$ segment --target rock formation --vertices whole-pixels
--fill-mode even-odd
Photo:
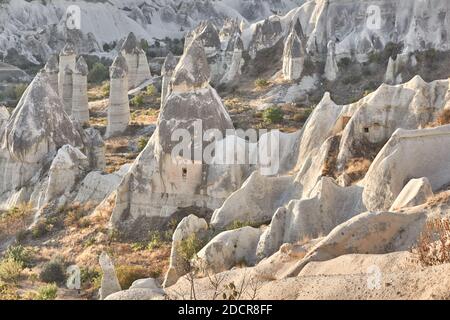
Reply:
[[[65,112],[70,116],[72,115],[73,95],[74,90],[73,89],[73,69],[72,69],[68,66],[67,65],[64,71],[63,82],[63,84],[61,94]]]
[[[72,112],[71,114],[73,119],[81,124],[85,124],[89,122],[89,111],[87,91],[87,83],[88,67],[83,57],[80,57],[77,62],[73,74],[73,84],[72,107]]]
[[[256,24],[255,31],[253,32],[252,39],[249,45],[249,53],[252,58],[255,58],[258,51],[272,47],[283,37],[283,31],[281,23],[279,18],[275,16],[266,19],[261,23]]]
[[[337,77],[339,70],[337,63],[336,56],[336,46],[334,41],[331,41],[328,43],[327,50],[328,48],[326,61],[324,74],[325,78],[329,81],[335,81]]]
[[[142,48],[136,37],[132,31],[128,36],[123,44],[121,49],[121,53],[125,59],[127,63],[128,69],[128,89],[132,89],[137,87],[141,84],[147,80],[151,79],[151,73],[146,54]]]
[[[412,207],[424,204],[430,198],[434,195],[432,190],[432,186],[427,178],[421,178],[419,179],[411,179],[405,186],[395,200],[390,209],[390,211],[395,211],[404,208]]]
[[[180,255],[179,248],[181,242],[186,240],[193,236],[200,240],[208,228],[208,225],[205,219],[199,218],[194,215],[189,215],[181,220],[174,233],[172,239],[172,246],[170,258],[170,265],[165,277],[163,286],[168,287],[174,284],[182,276],[189,272],[190,267],[189,262],[184,260]]]
[[[235,33],[235,34],[228,42],[226,50],[224,54],[224,65],[225,73],[220,83],[225,84],[236,83],[241,73],[241,69],[243,65],[243,54],[244,48],[242,40],[239,33]]]
[[[130,112],[128,94],[128,74],[129,74],[127,61],[120,53],[114,61],[110,69],[110,95],[108,111],[108,123],[106,133],[106,137],[110,137],[122,133],[127,129],[130,119]]]
[[[99,296],[100,300],[103,300],[112,294],[113,294],[122,290],[117,277],[114,266],[109,256],[106,252],[102,252],[99,258],[99,263],[102,269],[103,276],[102,277],[101,286],[99,292]]]
[[[161,90],[161,106],[163,106],[167,97],[169,96],[170,92],[170,83],[172,76],[177,64],[177,62],[175,58],[171,52],[170,51],[165,60],[161,70],[162,81]]]
[[[125,231],[140,230],[147,232],[152,229],[156,229],[169,220],[172,215],[180,208],[196,207],[204,210],[218,208],[222,203],[225,197],[236,187],[229,183],[223,186],[227,192],[220,194],[215,190],[219,178],[214,176],[215,172],[198,158],[196,148],[201,147],[202,143],[195,142],[194,155],[175,153],[174,148],[179,143],[177,138],[172,142],[173,136],[181,129],[188,131],[191,139],[196,134],[194,130],[200,122],[203,130],[216,129],[223,133],[228,129],[233,129],[232,121],[216,92],[209,84],[209,68],[201,42],[193,41],[186,51],[175,69],[171,87],[171,92],[164,105],[159,116],[156,130],[149,142],[119,186],[115,205],[111,219],[113,226]]]
[[[283,73],[284,79],[289,81],[296,80],[300,78],[303,70],[305,55],[302,42],[298,36],[296,30],[293,28],[286,40],[285,43],[283,55]]]
[[[65,83],[66,68],[68,67],[71,71],[75,69],[76,61],[76,53],[74,45],[70,42],[67,42],[65,46],[61,51],[59,57],[59,63],[58,86],[58,91],[61,98],[63,99],[63,90]]]
[[[44,184],[39,183],[41,176],[45,174],[45,166],[51,163],[59,148],[67,144],[80,148],[84,148],[82,136],[64,111],[61,101],[51,85],[49,76],[42,70],[35,78],[25,92],[3,130],[1,138],[0,163],[0,204],[4,207],[14,206],[16,202],[30,202],[34,205],[38,205],[41,189]]]
[[[59,73],[59,65],[58,56],[56,55],[51,55],[44,68],[50,80],[52,87],[55,91],[56,92],[58,93],[58,85],[59,79],[58,81]]]

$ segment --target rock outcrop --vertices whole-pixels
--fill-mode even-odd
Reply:
[[[65,76],[67,66],[71,70],[75,70],[76,60],[76,55],[77,55],[74,44],[68,41],[65,46],[61,51],[59,55],[59,63],[58,86],[58,93],[63,100],[63,90],[65,83]]]
[[[327,50],[328,48],[326,61],[324,74],[325,78],[329,81],[335,81],[338,75],[339,69],[337,64],[336,53],[336,47],[335,42],[331,40],[328,44],[327,48]]]
[[[232,185],[228,185],[228,193],[216,195],[213,186],[217,179],[209,166],[199,158],[196,149],[202,147],[203,142],[198,143],[193,137],[198,134],[198,125],[202,124],[200,130],[214,129],[224,134],[227,129],[233,129],[233,124],[227,112],[215,90],[208,84],[209,76],[209,69],[205,54],[200,41],[193,41],[176,67],[171,85],[171,92],[162,108],[157,124],[157,128],[146,147],[134,163],[130,171],[124,178],[118,189],[117,198],[111,219],[113,226],[125,231],[132,231],[133,227],[146,232],[150,229],[156,229],[169,220],[172,215],[180,208],[196,207],[206,209],[214,209],[220,206],[226,196],[234,190]],[[189,143],[195,140],[195,146],[193,154],[187,151],[181,155],[178,136],[181,129],[188,135],[182,139]]]
[[[100,300],[103,300],[109,296],[113,294],[122,290],[118,280],[114,266],[112,260],[106,252],[102,252],[99,258],[99,263],[102,269],[103,276],[102,277],[101,286],[99,292],[99,296]]]
[[[390,209],[390,211],[395,211],[404,208],[412,207],[424,204],[427,200],[433,196],[432,186],[431,185],[427,178],[421,178],[419,179],[411,179],[405,186],[395,200]]]
[[[64,107],[65,112],[70,116],[72,115],[73,97],[73,69],[72,69],[68,66],[65,67],[63,78],[63,82],[61,94],[62,100]]]
[[[72,106],[72,110],[71,114],[73,119],[81,124],[85,124],[89,122],[89,111],[87,91],[87,83],[88,67],[86,62],[83,57],[80,57],[77,62],[73,74],[73,85]]]
[[[450,125],[440,127],[420,130],[406,130],[398,129],[379,153],[373,162],[365,178],[365,186],[363,194],[364,203],[369,210],[388,210],[393,204],[395,200],[412,177],[426,177],[431,185],[433,192],[448,184],[450,180],[450,155],[446,150],[450,145]]]
[[[44,68],[46,73],[48,76],[53,89],[58,93],[58,85],[59,79],[58,81],[59,73],[59,65],[58,56],[54,54],[52,55],[51,55]]]
[[[125,59],[127,63],[128,69],[128,89],[132,89],[137,87],[141,84],[147,80],[151,79],[151,73],[146,54],[142,48],[135,35],[132,31],[127,37],[124,42],[121,49],[121,53]]]
[[[110,95],[108,111],[108,122],[105,136],[108,137],[123,133],[128,127],[130,120],[130,111],[128,93],[128,74],[129,76],[128,64],[125,58],[120,53],[115,59],[110,69]]]
[[[293,28],[286,40],[285,43],[283,55],[283,73],[284,79],[289,81],[296,80],[300,78],[303,71],[304,60],[305,58],[305,54],[302,42],[298,35],[297,36],[297,31]]]
[[[204,247],[198,253],[192,264],[204,272],[211,272],[218,273],[230,269],[238,264],[253,265],[256,261],[256,249],[261,232],[261,229],[249,227],[244,227],[242,228],[223,232],[215,237]]]
[[[204,237],[208,227],[208,225],[205,219],[199,218],[194,215],[189,215],[181,220],[176,229],[172,238],[172,245],[169,268],[166,274],[163,286],[168,287],[176,283],[179,278],[189,272],[189,261],[185,261],[183,257],[180,256],[179,247],[181,242],[185,241],[191,237],[195,237],[199,240]]]
[[[177,64],[177,60],[171,52],[170,51],[165,60],[161,70],[162,81],[161,90],[161,106],[163,106],[167,97],[169,96],[170,92],[170,82]]]

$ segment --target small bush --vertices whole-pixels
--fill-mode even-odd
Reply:
[[[20,263],[23,268],[28,268],[32,266],[31,261],[31,254],[30,250],[27,249],[20,245],[16,245],[16,246],[13,245],[8,247],[4,257],[4,259],[11,259],[19,263]]]
[[[102,275],[101,271],[97,270],[98,269],[85,268],[81,268],[80,273],[80,280],[82,285],[96,289],[100,288]]]
[[[138,141],[138,151],[140,152],[147,146],[149,139],[148,137],[140,137]]]
[[[152,231],[151,233],[150,231],[149,237],[150,239],[147,248],[150,250],[161,248],[165,241],[163,234],[160,233],[162,232],[156,231]]]
[[[276,107],[270,107],[263,111],[263,121],[269,124],[278,123],[282,121],[283,119],[283,113],[281,109]]]
[[[51,231],[52,227],[50,224],[49,225],[45,219],[39,221],[33,226],[31,230],[31,234],[33,239],[37,239],[41,238],[47,234]]]
[[[338,61],[338,65],[339,69],[346,69],[351,65],[352,61],[350,58],[346,57],[343,58]]]
[[[147,278],[156,275],[151,273],[145,268],[141,266],[122,265],[116,268],[116,273],[120,284],[123,291],[124,290],[129,289],[133,282],[139,279]]]
[[[104,81],[109,79],[109,71],[107,67],[101,63],[97,61],[93,66],[88,75],[88,81],[91,83],[100,83]]]
[[[177,246],[177,252],[182,259],[187,262],[194,258],[198,251],[204,246],[204,242],[200,240],[196,234],[191,234],[189,237],[179,242]]]
[[[242,228],[248,226],[252,226],[252,223],[249,221],[245,221],[235,220],[229,225],[228,230],[233,230]]]
[[[445,109],[443,110],[442,110],[437,119],[437,124],[440,126],[450,124],[450,109]]]
[[[110,84],[111,83],[107,82],[103,84],[101,88],[101,91],[103,95],[103,97],[108,97],[110,94]]]
[[[58,288],[56,284],[52,283],[53,284],[47,284],[42,286],[38,288],[38,292],[35,298],[37,300],[55,300],[57,296],[57,294]]]
[[[66,279],[66,275],[65,268],[63,262],[59,259],[54,259],[44,264],[41,271],[39,275],[40,280],[47,283],[63,283]]]
[[[20,278],[23,269],[22,264],[12,259],[5,259],[0,262],[0,280],[4,281],[5,282],[10,282],[17,283],[17,282]]]
[[[255,86],[259,88],[264,88],[270,85],[269,81],[268,81],[265,79],[260,78],[256,80],[255,81]]]
[[[151,96],[155,95],[157,91],[154,85],[149,85],[148,87],[147,85],[146,92],[147,96]]]
[[[144,104],[144,96],[141,94],[140,94],[136,96],[131,99],[131,104],[136,107],[142,107]]]

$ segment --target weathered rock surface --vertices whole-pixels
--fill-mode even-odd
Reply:
[[[205,219],[199,218],[194,215],[189,215],[181,220],[176,229],[172,238],[172,245],[169,268],[166,274],[163,286],[168,287],[174,284],[178,279],[189,271],[189,262],[183,259],[178,251],[178,247],[181,242],[192,236],[194,236],[201,240],[208,228],[208,225]]]
[[[146,54],[141,47],[134,33],[132,31],[127,37],[124,42],[121,49],[121,53],[125,59],[127,63],[128,69],[128,89],[132,89],[137,87],[141,84],[147,80],[151,79],[151,73]]]
[[[113,294],[121,291],[122,290],[119,283],[115,270],[114,266],[110,258],[106,252],[102,252],[99,258],[99,262],[102,269],[103,274],[101,283],[101,287],[99,291],[99,295],[101,300],[103,300]]]
[[[421,178],[419,179],[411,179],[405,186],[395,200],[390,209],[391,211],[395,211],[402,208],[412,207],[420,205],[426,203],[428,199],[432,197],[433,195],[432,187],[430,183],[427,178]]]
[[[86,62],[82,56],[77,61],[73,74],[73,83],[72,106],[72,110],[71,114],[73,119],[81,124],[89,123],[89,111],[87,89],[87,83],[88,67]]]
[[[385,210],[389,209],[404,187],[411,177],[426,177],[429,181],[433,190],[435,191],[448,184],[450,180],[450,155],[446,151],[450,144],[450,125],[430,129],[416,130],[410,131],[399,129],[394,133],[389,141],[379,153],[372,164],[365,178],[365,186],[363,194],[363,199],[365,204],[369,210]]]
[[[217,273],[227,270],[241,263],[245,263],[247,265],[253,265],[256,261],[256,247],[261,233],[261,229],[249,227],[244,227],[242,228],[223,232],[215,237],[203,248],[197,254],[197,256],[194,261],[194,265],[207,272],[210,271]]]

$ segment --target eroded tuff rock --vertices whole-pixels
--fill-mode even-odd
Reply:
[[[199,218],[194,215],[189,215],[181,220],[176,229],[172,237],[172,245],[169,268],[166,274],[163,286],[168,287],[176,283],[177,279],[189,272],[189,261],[185,261],[180,255],[179,251],[179,246],[181,242],[187,240],[189,237],[194,236],[201,240],[205,235],[208,228],[208,225],[205,219]]]
[[[193,262],[194,266],[205,272],[211,272],[218,273],[229,269],[241,263],[245,263],[247,265],[253,265],[256,261],[256,249],[259,238],[261,234],[261,229],[249,227],[244,227],[242,228],[223,232],[215,237],[204,247],[198,252],[196,257]]]
[[[433,193],[431,185],[427,178],[421,178],[419,179],[411,179],[405,186],[395,200],[390,209],[390,211],[395,211],[404,208],[417,206],[426,203],[428,199],[432,197]]]
[[[108,111],[108,123],[105,136],[108,137],[123,133],[127,129],[130,119],[130,111],[128,95],[128,80],[129,70],[127,61],[123,55],[119,54],[115,59],[110,69],[110,95]]]
[[[26,90],[4,128],[1,139],[0,166],[0,195],[2,206],[8,203],[8,199],[19,191],[21,197],[20,201],[28,202],[32,196],[33,189],[38,182],[41,176],[45,173],[44,168],[46,164],[50,164],[58,149],[64,145],[69,144],[74,147],[83,148],[83,140],[80,132],[68,117],[64,110],[58,95],[52,87],[48,76],[45,72],[41,71]]]
[[[127,63],[128,69],[128,89],[132,89],[137,87],[141,84],[147,80],[151,79],[151,73],[146,54],[142,48],[135,35],[132,31],[127,37],[124,42],[121,49],[121,53],[125,59]]]
[[[58,85],[59,63],[58,56],[54,54],[52,55],[51,55],[46,64],[44,68],[50,80],[53,89],[58,93]]]
[[[382,212],[368,212],[358,215],[336,227],[325,238],[312,248],[308,254],[294,266],[285,273],[285,276],[296,276],[309,262],[330,260],[339,256],[352,253],[375,254],[379,254],[407,250],[416,242],[419,235],[426,220],[426,215],[420,211],[415,212],[402,213]]]
[[[193,41],[181,59],[175,70],[171,85],[172,89],[161,111],[157,124],[156,130],[146,147],[134,163],[130,171],[124,178],[118,189],[117,197],[111,220],[114,227],[127,231],[133,230],[133,234],[139,234],[134,227],[147,233],[149,229],[156,229],[166,222],[180,208],[196,207],[214,209],[220,206],[227,195],[234,190],[232,184],[227,187],[228,193],[219,195],[215,194],[213,186],[216,181],[210,179],[214,174],[212,167],[176,150],[174,155],[170,155],[180,140],[171,141],[171,137],[179,129],[186,129],[192,138],[196,126],[201,119],[202,130],[215,129],[225,134],[226,129],[233,129],[232,121],[215,90],[208,84],[209,70],[205,54],[199,41]],[[196,143],[195,148],[199,148],[201,144]]]
[[[279,208],[275,213],[269,226],[264,232],[258,244],[257,254],[259,259],[269,256],[276,252],[283,243],[295,243],[304,239],[311,238],[313,239],[327,234],[338,225],[346,221],[365,210],[362,200],[362,188],[358,186],[354,186],[345,188],[337,185],[332,178],[327,177],[323,177],[313,191],[309,198],[290,201],[287,206]]]
[[[61,51],[59,55],[59,62],[58,85],[58,93],[63,100],[63,89],[66,81],[65,76],[66,72],[66,68],[73,70],[75,69],[76,61],[76,57],[77,53],[74,44],[71,42],[67,42],[63,49]]]
[[[89,111],[87,89],[87,85],[88,67],[86,62],[82,56],[77,60],[72,77],[73,75],[73,86],[72,103],[72,107],[71,114],[73,119],[81,124],[89,123]]]
[[[450,125],[446,125],[441,127],[411,131],[400,129],[396,131],[374,160],[365,178],[365,186],[363,194],[364,203],[369,210],[388,210],[391,206],[411,177],[426,177],[431,185],[432,189],[435,191],[448,184],[450,180],[450,155],[446,151],[450,145]]]
[[[170,83],[172,76],[177,64],[177,60],[171,52],[169,52],[163,64],[161,71],[162,80],[161,89],[161,106],[163,106],[165,102],[166,99],[170,93]]]
[[[283,57],[283,73],[284,79],[289,80],[296,80],[300,78],[303,70],[304,61],[305,57],[305,53],[302,42],[294,27],[285,42]]]
[[[101,286],[99,292],[99,297],[101,301],[113,294],[121,291],[122,290],[118,280],[114,266],[112,260],[106,252],[102,252],[99,258],[99,263],[102,269],[103,276],[102,277]]]

